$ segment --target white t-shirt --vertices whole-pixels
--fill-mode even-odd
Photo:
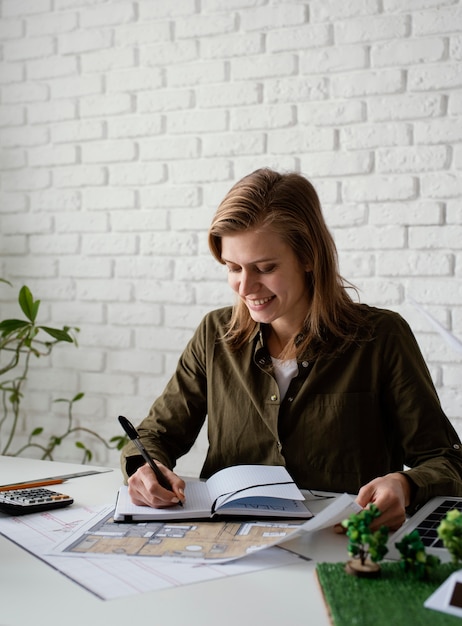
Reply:
[[[284,398],[290,383],[291,379],[295,377],[298,373],[298,365],[296,359],[281,360],[271,356],[275,375],[280,391],[281,400]]]

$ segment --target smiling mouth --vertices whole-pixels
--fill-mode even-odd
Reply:
[[[260,299],[256,299],[252,300],[247,299],[247,301],[250,305],[255,306],[261,306],[272,300],[275,296],[271,296],[269,297]]]

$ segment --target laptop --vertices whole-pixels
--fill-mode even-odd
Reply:
[[[389,537],[388,544],[389,551],[386,555],[385,559],[396,560],[400,560],[401,555],[394,545],[402,540],[404,536],[409,534],[416,529],[418,530],[423,544],[424,544],[427,554],[438,556],[443,563],[451,561],[451,556],[437,535],[437,528],[448,511],[455,509],[462,511],[462,497],[443,496],[439,496],[431,499],[402,525],[394,534]]]

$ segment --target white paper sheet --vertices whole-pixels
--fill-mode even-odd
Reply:
[[[84,508],[73,507],[18,517],[11,517],[0,514],[0,533],[42,560],[104,601],[140,593],[165,589],[297,563],[298,556],[272,547],[246,558],[223,565],[201,565],[183,564],[142,557],[114,558],[95,558],[85,555],[78,558],[49,555],[54,546],[79,530],[92,519],[107,515],[113,509],[113,505],[100,507]]]
[[[103,600],[107,600],[148,591],[158,590],[290,564],[298,562],[298,556],[290,552],[273,547],[268,547],[228,563],[215,565],[180,563],[151,557],[93,557],[86,553],[79,557],[52,555],[54,547],[82,533],[82,529],[98,519],[105,517],[114,509],[113,505],[97,507],[73,507],[18,517],[11,517],[0,514],[0,533],[24,548]],[[301,532],[310,532],[334,525],[361,509],[350,496],[344,493],[313,519],[301,524],[290,538]],[[281,540],[276,537],[273,546]]]
[[[311,532],[325,528],[331,527],[341,522],[349,517],[350,515],[355,514],[362,510],[362,507],[354,501],[354,500],[350,495],[345,493],[337,498],[327,507],[310,520],[306,522],[301,526],[301,530],[307,532]]]

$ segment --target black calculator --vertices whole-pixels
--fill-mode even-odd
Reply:
[[[29,488],[15,489],[0,492],[0,512],[16,516],[30,513],[34,513],[64,507],[73,503],[73,498],[65,494],[53,491],[47,488],[39,487],[27,487]]]

